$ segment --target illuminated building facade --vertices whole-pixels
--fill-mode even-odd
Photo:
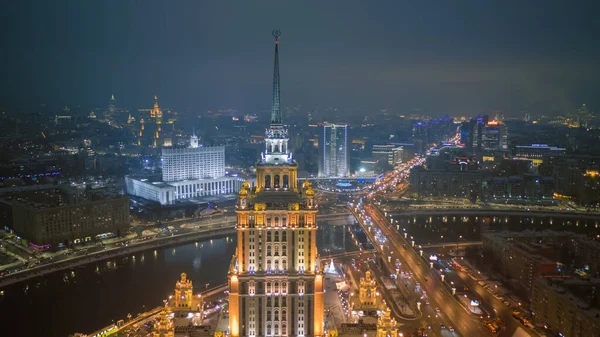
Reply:
[[[275,56],[271,123],[265,138],[265,149],[257,165],[256,187],[251,188],[249,183],[245,182],[240,191],[236,208],[238,245],[229,270],[229,336],[323,336],[324,320],[323,274],[320,268],[316,242],[317,225],[316,221],[317,209],[314,190],[308,180],[300,187],[297,182],[297,163],[293,161],[288,146],[287,127],[283,126],[279,97],[278,31],[274,31],[275,41]]]
[[[393,166],[400,163],[402,159],[403,148],[400,146],[393,145],[373,145],[372,150],[372,156],[374,160],[387,162],[388,164]]]
[[[381,303],[381,299],[377,291],[377,285],[375,279],[371,277],[371,272],[367,271],[364,278],[362,277],[360,278],[359,289],[358,294],[352,296],[351,303],[353,312],[357,312],[362,311],[366,315],[380,308]]]
[[[319,141],[319,177],[345,177],[349,176],[350,160],[348,125],[324,124],[321,129]]]
[[[190,146],[186,148],[162,148],[162,181],[149,181],[148,179],[129,176],[125,176],[125,187],[128,194],[159,202],[162,205],[169,205],[180,199],[186,199],[225,194],[237,193],[240,189],[244,180],[237,177],[230,177],[225,175],[225,150],[224,146],[216,147],[204,147],[199,144],[197,135],[193,134],[190,139]]]
[[[162,173],[164,182],[170,182],[187,180],[214,179],[225,176],[225,147],[221,146],[213,147],[206,147],[198,146],[197,138],[195,142],[196,147],[182,148],[162,148]]]
[[[388,306],[383,313],[378,319],[377,324],[377,337],[387,337],[398,336],[398,332],[397,323],[395,319],[391,316],[391,312]]]

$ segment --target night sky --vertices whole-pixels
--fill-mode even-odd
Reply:
[[[171,1],[17,0],[0,4],[0,108],[31,112],[42,104],[57,108],[63,106],[104,107],[113,92],[120,106],[131,109],[151,106],[155,93],[163,105],[188,113],[227,108],[250,112],[268,109],[270,105],[273,52],[271,30],[276,27],[282,30],[280,53],[283,105],[329,106],[368,111],[386,108],[390,111],[408,113],[416,109],[433,115],[450,114],[474,115],[497,109],[514,116],[524,111],[550,113],[574,111],[581,103],[587,103],[595,111],[600,111],[600,34],[599,5],[594,1],[382,1],[264,1],[229,1],[225,0]]]

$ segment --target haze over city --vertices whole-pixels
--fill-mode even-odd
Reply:
[[[597,107],[600,72],[597,57],[600,48],[594,37],[600,26],[594,15],[598,6],[592,1],[564,2],[560,1],[490,2],[475,1],[420,3],[393,1],[366,2],[362,1],[325,2],[319,1],[186,1],[168,2],[152,1],[16,1],[2,4],[3,19],[0,24],[3,46],[0,61],[0,109],[32,112],[42,104],[57,109],[66,106],[88,108],[104,106],[107,98],[114,93],[122,106],[130,109],[143,106],[157,94],[164,104],[183,113],[230,108],[245,112],[256,112],[270,109],[263,95],[269,90],[268,33],[273,27],[282,28],[286,39],[286,68],[281,75],[287,82],[282,91],[282,104],[345,108],[351,113],[376,111],[382,109],[407,114],[417,110],[434,117],[448,114],[473,115],[499,110],[512,117],[527,111],[549,115],[574,111],[582,103]]]
[[[439,1],[415,4],[399,1],[225,1],[89,0],[25,1],[0,5],[0,287],[0,336],[22,337],[600,337],[600,118],[597,5],[591,2],[529,1]]]

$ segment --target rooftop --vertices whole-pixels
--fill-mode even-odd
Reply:
[[[596,321],[596,324],[600,325],[600,308],[597,301],[586,299],[585,296],[590,294],[600,284],[600,280],[596,279],[590,279],[586,280],[580,279],[575,279],[565,280],[540,277],[538,280],[542,283],[546,284],[556,292],[560,297],[582,310],[583,313],[591,319]]]
[[[103,200],[123,198],[124,196],[119,194],[100,190],[88,191],[78,190],[74,188],[66,186],[49,188],[30,190],[23,190],[14,192],[4,193],[0,197],[6,203],[39,210],[44,209],[48,209]]]
[[[261,203],[270,204],[274,206],[279,205],[287,207],[287,205],[301,202],[301,195],[298,193],[291,190],[285,191],[261,191],[257,193],[253,199],[253,203]]]

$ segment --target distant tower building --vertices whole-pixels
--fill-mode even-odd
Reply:
[[[416,122],[418,123],[413,124],[412,131],[412,138],[415,148],[415,152],[420,153],[424,153],[426,148],[427,148],[429,136],[429,127],[428,123],[420,122]]]
[[[348,126],[344,124],[340,125],[336,124],[324,124],[321,129],[319,141],[319,177],[345,177],[349,176],[350,166],[350,156]]]
[[[256,187],[251,187],[246,181],[240,190],[236,207],[238,245],[229,269],[229,337],[282,336],[322,337],[324,333],[324,276],[320,266],[316,240],[318,207],[315,203],[315,192],[308,181],[298,187],[297,172],[298,165],[292,158],[288,146],[287,127],[283,124],[279,100],[280,86],[279,82],[278,31],[274,31],[275,41],[275,52],[271,122],[265,140],[265,150],[256,166]]]
[[[482,150],[499,150],[501,147],[501,137],[500,122],[496,120],[492,121],[489,121],[487,125],[485,125],[484,130],[482,137]]]
[[[506,125],[502,122],[497,120],[493,120],[488,122],[482,129],[481,145],[481,149],[486,150],[505,150],[509,147],[507,143],[508,135]]]
[[[158,100],[157,96],[154,96],[155,102],[153,107],[150,112],[150,117],[153,118],[162,119],[162,109],[159,107]]]
[[[578,109],[577,116],[577,120],[579,124],[579,127],[584,128],[588,128],[593,118],[593,114],[592,113],[585,104],[581,104],[583,105]]]
[[[462,146],[464,146],[465,150],[469,153],[474,153],[473,144],[474,146],[474,140],[473,140],[475,123],[473,119],[469,121],[465,121],[461,123],[460,128],[460,142]]]
[[[460,127],[460,142],[465,148],[468,153],[478,153],[485,148],[483,144],[486,132],[486,127],[488,123],[488,116],[486,115],[484,116],[480,116],[476,118],[472,118],[471,120],[463,122]]]
[[[114,95],[114,93],[110,98],[106,112],[106,116],[114,117],[115,116],[117,111],[116,102]]]

